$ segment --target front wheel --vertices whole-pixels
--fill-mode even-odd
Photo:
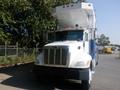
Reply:
[[[85,90],[89,90],[90,88],[91,83],[92,79],[92,72],[90,68],[89,70],[89,80],[82,80],[82,85],[84,89]]]
[[[89,90],[90,88],[90,80],[82,80],[82,85],[84,89],[85,90]]]

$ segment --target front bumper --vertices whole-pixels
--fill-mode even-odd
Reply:
[[[38,77],[38,74],[40,78],[40,76],[49,77],[53,77],[54,79],[54,77],[66,79],[70,79],[81,80],[89,80],[89,69],[88,68],[82,69],[78,68],[80,69],[76,68],[70,68],[56,67],[42,66],[38,65],[34,65],[34,71],[37,75]]]

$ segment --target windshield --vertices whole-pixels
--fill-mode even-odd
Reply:
[[[79,30],[75,31],[65,31],[59,32],[55,32],[55,41],[59,41],[70,40],[83,40],[83,31],[81,30],[77,31]]]

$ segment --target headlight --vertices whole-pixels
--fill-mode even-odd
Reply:
[[[78,61],[75,65],[76,66],[84,66],[85,64],[86,63],[82,61]]]
[[[80,67],[85,67],[89,66],[89,63],[91,62],[87,61],[78,61],[75,65],[75,66]]]

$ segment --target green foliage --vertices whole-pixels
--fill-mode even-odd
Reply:
[[[5,32],[6,32],[7,29],[11,37],[9,37],[8,33],[4,33],[4,35],[1,36],[0,37],[5,36],[5,39],[1,40],[4,41],[6,39],[12,43],[14,43],[19,42],[21,47],[25,47],[23,46],[29,47],[33,47],[37,44],[36,43],[40,42],[40,46],[42,46],[44,43],[45,42],[43,36],[43,32],[45,32],[49,30],[54,30],[56,27],[56,20],[52,17],[51,12],[53,7],[54,8],[56,6],[69,3],[72,0],[0,0],[0,30],[1,31]],[[0,33],[0,36],[1,34],[1,32]],[[1,42],[0,43],[1,45]]]
[[[25,55],[20,57],[16,56],[3,57],[2,55],[0,58],[0,66],[3,65],[11,65],[22,64],[32,62],[35,60],[35,54],[33,55]]]
[[[5,52],[1,52],[2,55],[0,55],[0,66],[2,66],[6,65],[4,66],[9,65],[23,64],[25,63],[34,62],[36,55],[37,55],[36,50],[35,48],[20,48],[17,50],[19,51],[12,54],[9,54],[8,51],[7,47],[6,50],[7,53],[5,55]],[[13,49],[13,47],[11,50],[10,49],[8,50],[14,52],[12,51]],[[1,49],[0,51],[2,51]]]
[[[109,37],[107,37],[103,34],[102,33],[98,39],[98,44],[103,46],[111,44],[110,43]]]
[[[4,45],[5,43],[5,41],[10,41],[10,36],[12,36],[8,33],[3,32],[2,28],[1,30],[0,28],[0,44]]]

